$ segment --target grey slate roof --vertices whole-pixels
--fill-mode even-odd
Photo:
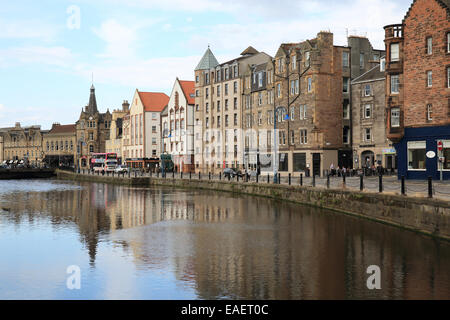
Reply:
[[[219,64],[217,60],[209,48],[208,46],[208,48],[203,56],[201,60],[195,69],[195,71],[200,70],[208,70],[212,68],[214,68]]]
[[[380,66],[378,63],[377,65],[365,73],[358,77],[354,79],[351,83],[354,84],[367,81],[384,79],[385,77],[385,73],[381,71],[380,70]]]

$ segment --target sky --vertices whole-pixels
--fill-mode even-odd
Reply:
[[[20,121],[22,126],[41,125],[43,129],[49,129],[54,122],[64,124],[75,123],[78,119],[82,108],[88,103],[90,86],[93,81],[95,87],[98,107],[101,112],[120,108],[123,100],[131,101],[135,90],[164,92],[169,96],[176,77],[183,80],[193,80],[195,68],[209,44],[219,63],[238,57],[241,52],[250,45],[273,56],[282,42],[296,42],[314,38],[321,31],[333,31],[335,45],[346,45],[346,34],[367,36],[375,49],[384,49],[384,33],[383,26],[401,22],[413,0],[190,0],[39,0],[18,0],[14,1],[2,1],[0,8],[0,127],[9,127]]]

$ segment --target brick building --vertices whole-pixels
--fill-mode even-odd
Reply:
[[[450,21],[450,0],[415,0],[406,14],[401,24],[385,26],[386,62],[386,94],[387,136],[393,142],[398,155],[398,175],[414,179],[423,179],[430,176],[438,180],[442,166],[444,179],[450,179]],[[437,141],[443,141],[444,149],[442,153],[437,151]]]

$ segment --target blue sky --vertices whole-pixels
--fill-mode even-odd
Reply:
[[[71,0],[19,0],[14,1],[3,1],[0,7],[0,127],[13,126],[17,121],[24,125],[40,124],[46,130],[55,122],[63,124],[74,123],[78,118],[82,107],[88,102],[91,79],[93,74],[99,108],[102,112],[120,107],[123,100],[131,100],[135,89],[146,91],[161,91],[169,94],[176,76],[182,79],[193,79],[193,70],[209,44],[219,62],[233,58],[250,45],[273,56],[281,42],[294,42],[314,38],[319,31],[326,30],[334,33],[335,44],[345,45],[347,29],[349,34],[366,35],[371,41],[375,48],[383,48],[383,25],[400,22],[413,0],[345,0],[341,1],[321,0],[227,0],[164,0]]]

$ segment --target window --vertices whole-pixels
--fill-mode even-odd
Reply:
[[[450,32],[448,32],[447,35],[447,53],[450,53]]]
[[[291,107],[290,110],[290,120],[294,120],[295,118],[295,107]]]
[[[430,121],[432,120],[432,106],[433,105],[429,104],[427,106],[427,120]]]
[[[391,127],[399,127],[400,125],[400,109],[398,108],[392,108],[391,111]]]
[[[217,96],[220,97],[220,85],[218,85],[217,88]]]
[[[225,95],[228,95],[228,84],[225,84]],[[228,69],[227,68],[227,70],[228,70]]]
[[[371,88],[370,84],[366,84],[364,90],[364,95],[366,96],[370,96],[371,94]]]
[[[427,87],[432,87],[432,71],[427,71]]]
[[[391,92],[392,94],[396,94],[399,93],[399,75],[391,75]]]
[[[343,62],[342,60],[343,67],[349,67],[349,53],[350,52],[344,51],[342,55],[342,56]]]
[[[152,126],[152,133],[156,133],[156,126]]]
[[[310,53],[309,51],[305,53],[305,65],[306,67],[310,66]]]
[[[260,110],[258,113],[258,125],[262,125],[262,113]]]
[[[234,98],[234,103],[233,101],[234,107],[235,111],[237,108],[237,98]]]
[[[343,91],[344,93],[348,93],[349,91],[349,79],[348,77],[344,77],[343,80]]]
[[[281,96],[281,84],[277,84],[277,97],[280,98]]]
[[[234,81],[233,85],[234,87],[234,93],[237,93],[237,81]]]
[[[262,72],[259,72],[258,75],[258,87],[262,87],[263,85],[263,76]]]
[[[443,140],[443,151],[442,151],[444,159],[443,168],[445,170],[449,170],[450,168],[450,140]]]
[[[156,145],[156,138],[154,137],[152,137],[152,145]]]
[[[291,80],[290,93],[292,95],[294,95],[295,91],[295,81],[293,80]]]
[[[238,123],[238,117],[236,116],[238,116],[235,112],[234,117],[234,125],[235,127]]]
[[[392,43],[390,46],[390,61],[395,62],[395,61],[399,61],[399,44],[397,43]]]
[[[295,134],[294,130],[291,130],[291,144],[295,144]]]
[[[312,79],[310,76],[307,81],[308,81],[308,85],[307,89],[308,87],[308,92],[311,92],[312,90]]]
[[[447,67],[447,88],[450,88],[450,67]]]
[[[206,88],[205,91],[205,97],[208,98],[209,96],[209,88]]]
[[[300,144],[307,144],[307,131],[306,129],[302,129],[301,131],[300,129]]]
[[[197,74],[196,79],[196,83],[200,82],[199,81],[199,76]]]
[[[291,59],[292,59],[292,65],[291,63],[292,67],[292,70],[295,70],[296,68],[296,57],[297,59],[296,55],[293,55]]]
[[[426,168],[426,142],[424,141],[410,141],[407,143],[408,155],[408,170],[425,170]]]
[[[94,147],[95,146],[91,145],[89,147],[89,152],[93,153],[94,151]]]
[[[200,105],[196,104],[195,109],[197,111],[199,111],[199,106]]]
[[[152,119],[157,119],[157,113],[152,113]],[[141,127],[142,125],[142,115],[141,113],[140,117]]]
[[[220,112],[220,100],[218,100],[217,103],[217,112]]]
[[[299,116],[300,120],[302,120],[306,119],[306,115],[307,107],[306,105],[300,105],[299,110],[300,108],[299,112]]]
[[[262,92],[259,92],[258,95],[258,105],[261,106],[262,104]]]
[[[209,111],[209,103],[206,103],[205,106],[205,110],[207,114]]]
[[[365,128],[364,133],[364,141],[369,142],[373,139],[370,138],[372,138],[371,133],[371,128]]]
[[[432,53],[432,37],[427,37],[426,40],[426,53],[429,55],[433,54]]]
[[[345,101],[343,105],[343,118],[345,119],[349,119],[349,105],[348,101]]]
[[[366,104],[364,107],[364,116],[366,119],[371,118],[371,106],[370,104]]]
[[[364,67],[364,53],[360,53],[360,68],[363,69]]]
[[[348,144],[349,142],[349,134],[350,130],[348,126],[344,126],[343,131],[343,142],[344,144]]]
[[[295,80],[295,94],[299,94],[299,80],[297,80],[299,79]]]

